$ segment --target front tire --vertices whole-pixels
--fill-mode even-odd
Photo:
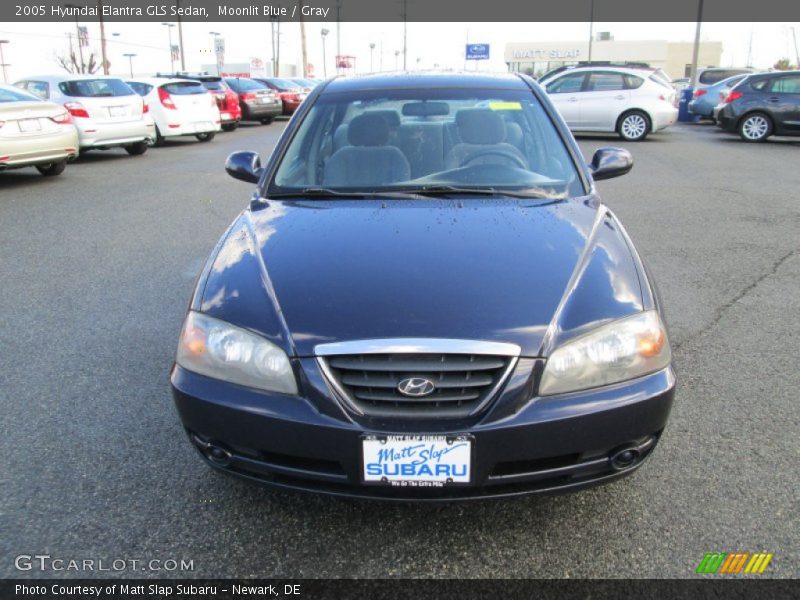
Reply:
[[[751,143],[759,143],[764,141],[772,134],[773,126],[772,121],[768,115],[759,112],[755,112],[745,116],[741,121],[738,128],[740,136],[744,141]]]
[[[156,138],[149,144],[155,147],[159,147],[163,146],[165,142],[165,138],[161,134],[159,129],[156,125],[155,130]]]
[[[209,142],[214,139],[215,135],[216,135],[215,132],[207,132],[203,133],[199,133],[194,136],[201,142]]]
[[[643,141],[647,136],[650,130],[650,122],[648,116],[642,111],[636,110],[623,114],[619,121],[617,132],[623,140],[632,142]]]
[[[56,176],[61,174],[65,170],[67,162],[65,159],[60,161],[56,162],[45,165],[37,165],[36,168],[43,176]]]
[[[132,156],[136,156],[144,154],[148,148],[148,141],[142,141],[132,144],[128,145],[124,147],[127,153]]]

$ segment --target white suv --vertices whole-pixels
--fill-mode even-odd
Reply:
[[[676,93],[666,81],[650,70],[614,67],[588,66],[566,70],[546,79],[542,84],[572,132],[615,132],[628,141],[643,141],[648,133],[660,130],[676,122],[678,114]]]
[[[119,78],[93,75],[65,75],[30,77],[14,84],[43,99],[63,105],[71,114],[78,132],[81,151],[92,149],[105,149],[122,146],[131,155],[143,154],[147,149],[149,141],[154,138],[154,128],[152,120],[145,115],[145,106],[141,97]]]
[[[161,145],[165,138],[180,136],[193,136],[204,142],[211,141],[221,129],[221,118],[216,99],[201,82],[187,79],[143,78],[127,81],[128,85],[144,98],[156,127],[155,145]]]

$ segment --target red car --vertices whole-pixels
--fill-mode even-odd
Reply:
[[[302,86],[288,79],[274,78],[259,78],[256,80],[265,84],[271,89],[275,90],[281,98],[283,106],[283,115],[292,115],[299,106],[302,101],[307,97],[308,93]]]
[[[207,90],[214,95],[220,113],[221,123],[221,128],[225,131],[232,131],[236,129],[242,119],[242,112],[239,102],[238,96],[225,82],[221,77],[202,73],[195,74],[179,73],[180,74],[168,75],[159,74],[158,77],[169,77],[192,80],[201,82]]]

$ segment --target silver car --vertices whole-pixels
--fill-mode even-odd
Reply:
[[[12,86],[0,85],[0,170],[34,166],[45,176],[55,176],[63,172],[68,161],[74,159],[78,154],[78,135],[70,115],[63,106],[44,101]]]
[[[649,133],[661,130],[678,121],[677,93],[664,78],[651,70],[604,66],[585,66],[564,71],[541,82],[548,94],[571,130],[575,132],[614,132],[627,141],[643,141]]]
[[[64,75],[32,77],[16,82],[16,86],[47,100],[63,105],[70,113],[78,131],[81,150],[122,147],[131,155],[143,154],[147,150],[149,142],[155,138],[153,121],[147,114],[147,108],[142,98],[119,78],[91,75]]]

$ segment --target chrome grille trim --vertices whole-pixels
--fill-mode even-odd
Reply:
[[[327,382],[341,402],[355,414],[402,418],[419,417],[429,411],[430,418],[460,418],[475,415],[484,409],[496,396],[516,366],[521,348],[513,344],[469,340],[402,338],[361,340],[319,345],[315,347],[316,360]],[[438,375],[437,395],[415,399],[399,397],[395,392],[396,382],[400,377],[416,373],[434,374]],[[442,357],[437,360],[432,360],[436,354]]]

